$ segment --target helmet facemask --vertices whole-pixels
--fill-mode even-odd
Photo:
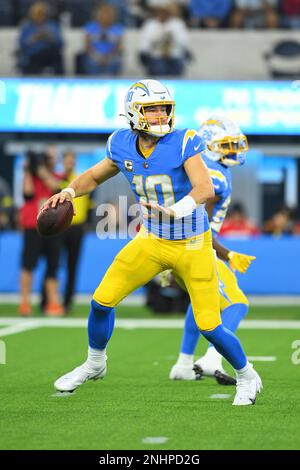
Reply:
[[[247,138],[236,124],[225,116],[217,115],[213,115],[200,126],[199,134],[205,145],[206,149],[202,152],[204,156],[211,160],[222,164],[229,167],[244,164],[248,147],[248,143]]]
[[[143,103],[134,103],[133,105],[135,108],[138,115],[138,121],[135,127],[135,129],[142,131],[151,135],[160,137],[172,132],[174,125],[174,102],[170,101],[161,101],[163,102]],[[151,124],[146,116],[146,111],[148,107],[153,107],[156,106],[166,106],[166,116],[158,116],[154,119],[159,122],[156,124]]]
[[[242,165],[245,161],[245,154],[248,149],[248,143],[246,135],[239,135],[237,136],[227,136],[220,139],[215,139],[208,143],[207,144],[208,150],[218,156],[218,160],[224,165],[229,166]]]

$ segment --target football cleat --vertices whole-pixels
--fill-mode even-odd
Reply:
[[[256,401],[256,397],[258,393],[260,393],[263,387],[261,379],[258,374],[254,369],[252,378],[247,379],[240,377],[237,378],[236,394],[232,405],[239,406],[254,405]]]
[[[214,376],[218,384],[223,385],[234,385],[234,387],[237,383],[236,379],[235,378],[230,376],[224,371],[217,370],[214,372]]]
[[[193,368],[189,366],[184,366],[176,364],[172,367],[169,377],[172,380],[198,380],[202,379],[203,374],[201,368],[195,364]]]
[[[205,360],[204,358],[200,358],[195,362],[195,366],[199,367],[202,372],[203,376],[215,378],[218,384],[223,385],[236,385],[236,379],[227,374],[225,370],[222,367],[216,368],[216,366],[210,365],[210,362]]]
[[[61,377],[55,381],[54,386],[58,391],[63,392],[72,392],[85,382],[89,380],[95,380],[102,379],[106,374],[107,369],[105,361],[98,370],[93,370],[89,367],[85,363],[66,374]]]

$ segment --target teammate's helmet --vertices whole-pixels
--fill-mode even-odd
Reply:
[[[141,131],[160,137],[172,132],[174,125],[174,111],[175,103],[169,91],[161,82],[155,80],[147,79],[134,83],[129,89],[125,98],[125,115],[130,125],[133,130]],[[163,124],[161,120],[158,125],[150,125],[145,115],[145,108],[148,106],[154,106],[157,105],[166,105],[166,109],[168,117],[167,124]]]
[[[199,130],[199,134],[206,146],[206,148],[202,153],[208,158],[214,161],[221,161],[219,162],[226,166],[242,165],[245,161],[245,155],[248,149],[248,143],[247,138],[236,124],[227,118],[219,116],[211,116],[208,120],[203,123]]]

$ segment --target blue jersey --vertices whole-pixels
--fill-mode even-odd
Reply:
[[[219,232],[221,228],[223,222],[226,216],[227,212],[231,199],[232,186],[231,179],[231,170],[227,167],[218,162],[213,161],[202,155],[203,160],[206,164],[209,170],[212,180],[216,197],[219,196],[219,201],[215,205],[212,216],[210,222],[210,226],[212,230],[213,235],[216,236]]]
[[[204,144],[195,130],[176,130],[160,138],[150,156],[146,159],[138,152],[137,145],[138,135],[128,129],[120,129],[112,134],[107,143],[106,155],[109,159],[113,160],[129,182],[137,200],[142,200],[162,205],[168,207],[181,199],[191,191],[192,187],[183,165],[186,160],[204,150]],[[144,218],[143,222],[148,231],[159,237],[174,240],[190,238],[208,230],[209,226],[207,215],[203,203],[191,215],[178,220],[169,221]]]

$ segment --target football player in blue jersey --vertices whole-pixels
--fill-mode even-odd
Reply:
[[[231,251],[225,247],[218,241],[217,237],[227,213],[231,198],[232,187],[231,180],[231,167],[239,165],[243,165],[248,147],[247,138],[232,121],[222,116],[212,116],[200,127],[199,134],[205,144],[205,149],[201,155],[209,170],[214,185],[215,197],[205,203],[213,236],[213,246],[218,256],[217,265],[219,280],[220,302],[223,326],[233,332],[237,329],[240,322],[246,315],[248,311],[248,302],[247,298],[238,285],[234,270],[245,273],[255,257]],[[225,385],[234,385],[237,381],[226,374],[222,366],[222,357],[214,347],[210,344],[205,355],[194,363],[194,352],[201,334],[194,320],[192,306],[189,305],[186,315],[180,354],[176,363],[171,369],[170,378],[174,380],[196,380],[204,376],[215,377],[218,383]],[[229,262],[230,269],[224,262]],[[182,281],[178,281],[182,286]]]
[[[83,364],[56,380],[55,388],[60,391],[72,391],[89,379],[103,378],[106,373],[106,347],[114,329],[115,306],[126,296],[164,270],[171,269],[183,280],[190,296],[196,323],[203,335],[229,362],[237,372],[237,389],[233,405],[252,405],[262,386],[260,377],[249,362],[237,337],[223,326],[221,322],[217,270],[212,245],[212,237],[204,203],[214,196],[213,185],[207,168],[200,157],[200,152],[204,150],[203,141],[195,130],[174,130],[174,109],[175,103],[168,90],[162,83],[154,80],[142,80],[132,85],[125,96],[125,112],[130,128],[118,130],[111,135],[107,142],[106,158],[75,179],[70,186],[48,200],[42,210],[47,210],[50,204],[54,207],[66,199],[72,200],[90,192],[99,184],[121,171],[125,175],[142,207],[143,225],[139,233],[116,256],[93,295],[88,321],[88,358]]]

